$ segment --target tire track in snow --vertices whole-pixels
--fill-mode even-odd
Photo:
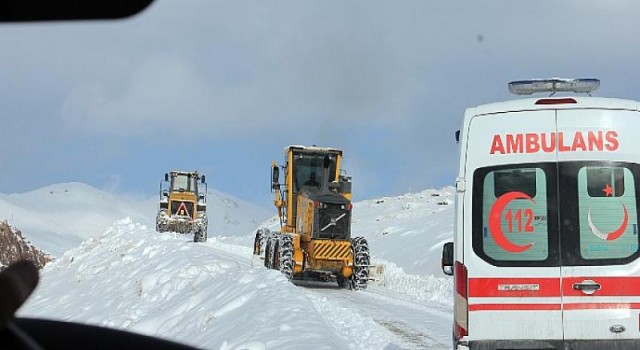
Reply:
[[[412,301],[405,300],[404,296],[387,290],[381,287],[371,286],[367,290],[356,292],[344,289],[339,289],[328,283],[321,284],[312,282],[300,284],[320,312],[336,326],[337,331],[348,337],[353,337],[352,327],[358,328],[365,324],[369,331],[368,338],[352,339],[364,349],[451,349],[451,330],[452,314],[445,307],[435,303]],[[379,332],[370,332],[374,328],[379,328]]]
[[[400,322],[394,321],[374,319],[375,322],[384,327],[393,333],[399,336],[409,344],[415,346],[416,350],[417,349],[433,348],[435,344],[444,348],[445,344],[439,344],[438,341],[418,331],[413,330],[405,324]]]

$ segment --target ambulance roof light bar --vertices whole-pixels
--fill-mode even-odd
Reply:
[[[552,97],[556,92],[564,92],[585,93],[589,95],[594,91],[598,89],[600,84],[600,80],[592,78],[571,79],[555,78],[551,78],[549,79],[537,79],[517,81],[510,82],[508,85],[509,90],[512,94],[521,95],[530,95],[534,93],[539,93],[550,92]]]

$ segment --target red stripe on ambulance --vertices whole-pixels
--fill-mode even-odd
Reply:
[[[600,309],[640,309],[640,303],[566,303],[562,306],[564,310],[579,310]]]
[[[509,297],[517,298],[538,297],[560,297],[562,292],[562,296],[575,296],[595,298],[600,297],[623,296],[636,296],[640,297],[640,277],[628,276],[630,277],[566,277],[561,281],[560,277],[554,278],[469,278],[468,296],[471,298],[489,298],[496,297],[500,298]],[[573,286],[586,280],[592,280],[601,286],[595,293],[588,295]]]
[[[469,305],[469,311],[497,311],[495,310],[504,311],[540,311],[561,310],[561,305],[551,303],[547,304],[543,303],[537,304],[473,304]]]
[[[469,305],[469,311],[551,311],[556,310],[558,311],[562,309],[567,310],[581,310],[604,309],[640,309],[640,303],[565,303],[564,305],[553,303],[540,303],[534,304],[530,303],[524,304],[513,304],[495,303],[493,304],[473,304]]]
[[[560,278],[469,278],[469,297],[560,297]]]

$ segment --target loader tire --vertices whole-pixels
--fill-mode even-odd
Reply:
[[[156,232],[163,233],[168,231],[166,223],[165,225],[164,225],[157,223],[156,224]]]
[[[362,290],[366,289],[369,277],[369,270],[370,260],[368,244],[365,238],[361,237],[352,238],[352,252],[354,259],[354,266],[353,273],[350,279],[350,288],[353,290]]]
[[[205,231],[199,230],[194,233],[194,242],[206,242],[207,238],[207,232]]]

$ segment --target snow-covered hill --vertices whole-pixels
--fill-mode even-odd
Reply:
[[[42,281],[33,296],[21,310],[19,314],[77,321],[118,328],[173,339],[202,348],[219,349],[347,349],[337,339],[337,335],[307,300],[303,292],[295,288],[275,270],[269,271],[262,268],[251,268],[249,255],[239,256],[223,250],[215,250],[213,242],[195,244],[183,236],[170,233],[159,234],[148,228],[125,219],[116,224],[99,236],[88,240],[45,268]]]
[[[138,222],[146,222],[149,218],[143,207],[127,199],[115,196],[82,183],[64,183],[47,186],[30,192],[15,194],[0,194],[0,218],[6,219],[14,226],[20,229],[29,240],[41,249],[56,256],[60,256],[66,251],[76,246],[86,239],[98,235],[115,221],[125,217],[129,217]]]
[[[371,253],[377,261],[394,264],[403,269],[406,273],[414,275],[431,275],[442,276],[440,265],[443,244],[453,238],[453,196],[456,190],[450,186],[441,190],[426,190],[422,192],[359,202],[355,203],[352,226],[353,235],[366,237],[369,243]]]
[[[145,200],[138,200],[124,196],[119,196],[103,191],[82,183],[63,183],[48,186],[30,192],[15,194],[0,194],[0,219],[6,219],[12,225],[20,229],[28,239],[41,249],[55,256],[60,256],[66,251],[76,246],[86,239],[99,235],[115,221],[128,217],[134,221],[153,227],[158,203],[157,197],[153,196]],[[209,235],[245,235],[250,232],[262,221],[271,214],[267,211],[229,195],[210,189],[208,195],[208,200],[210,216]]]

